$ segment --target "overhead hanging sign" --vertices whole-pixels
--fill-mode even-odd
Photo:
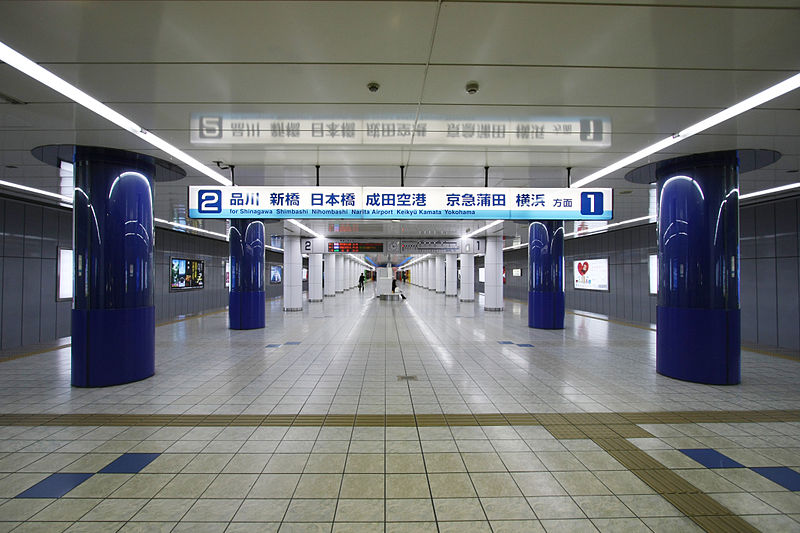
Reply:
[[[403,145],[408,144],[423,145],[535,146],[611,146],[611,122],[609,117],[529,117],[523,120],[506,121],[450,120],[435,120],[419,121],[398,119],[298,118],[284,118],[259,114],[195,113],[190,119],[191,144],[328,144],[345,145],[352,144]]]
[[[414,220],[453,219],[560,220],[608,220],[612,218],[612,189],[554,188],[385,187],[253,187],[189,186],[189,217],[194,218],[250,218],[349,219],[409,219]]]

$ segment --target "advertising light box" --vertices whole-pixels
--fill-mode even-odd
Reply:
[[[172,258],[170,270],[170,291],[178,290],[199,289],[204,288],[204,262],[200,260],[196,260],[179,258]]]
[[[653,295],[657,294],[658,290],[658,264],[657,255],[654,254],[649,256],[649,293]]]
[[[609,291],[608,274],[608,259],[603,259],[581,260],[574,261],[574,267],[573,271],[574,281],[574,289]]]

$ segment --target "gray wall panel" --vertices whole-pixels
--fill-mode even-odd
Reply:
[[[42,262],[40,258],[24,258],[23,286],[22,329],[22,345],[36,344],[40,341],[41,297]]]
[[[42,222],[42,257],[47,258],[56,258],[59,238],[59,217],[51,215],[48,209],[43,217]]]
[[[739,218],[740,226],[740,257],[743,259],[756,257],[755,219],[755,209],[741,209]]]
[[[2,349],[14,348],[22,345],[22,305],[24,264],[22,257],[5,257],[3,272],[2,329]]]
[[[41,277],[39,331],[39,338],[43,340],[55,339],[57,328],[57,306],[55,305],[56,297],[56,280],[53,274],[57,268],[55,258],[43,258],[41,262]]]
[[[756,260],[752,258],[746,259],[741,259],[740,286],[741,328],[741,337],[743,342],[751,344],[758,344],[758,310]]]
[[[797,257],[777,258],[777,304],[778,340],[777,345],[781,347],[800,351],[800,308],[798,304],[800,297],[798,289],[800,274],[800,264]]]
[[[797,203],[794,199],[775,203],[775,244],[777,257],[798,257],[798,228]]]
[[[756,259],[756,276],[758,315],[758,345],[777,346],[777,296],[776,273],[776,261],[774,257]]]
[[[24,257],[42,257],[42,232],[43,228],[42,224],[43,212],[43,207],[32,205],[26,205],[24,209],[25,224],[24,231]]]
[[[775,257],[775,213],[774,204],[759,205],[755,209],[755,224],[756,246],[756,256],[760,258],[771,257]]]
[[[5,232],[3,257],[23,257],[24,243],[25,212],[24,205],[18,202],[7,200],[6,202],[4,232]]]

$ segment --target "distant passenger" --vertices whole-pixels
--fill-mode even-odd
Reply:
[[[398,280],[394,279],[392,281],[392,293],[394,293],[397,286],[397,281]]]
[[[361,273],[359,277],[358,282],[359,290],[362,291],[364,290],[365,281],[365,277],[363,273]]]

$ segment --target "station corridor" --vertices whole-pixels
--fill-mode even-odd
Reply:
[[[365,292],[350,290],[294,313],[283,313],[280,298],[267,301],[267,326],[264,330],[230,331],[225,310],[160,325],[156,330],[156,375],[139,382],[94,390],[70,387],[70,347],[29,355],[21,353],[0,362],[0,531],[385,532],[800,531],[800,366],[795,359],[743,351],[741,386],[711,386],[678,381],[655,374],[655,331],[581,313],[567,313],[565,330],[528,329],[526,305],[507,299],[504,312],[485,312],[480,301],[464,302],[403,283],[404,301],[380,301],[371,282]]]

